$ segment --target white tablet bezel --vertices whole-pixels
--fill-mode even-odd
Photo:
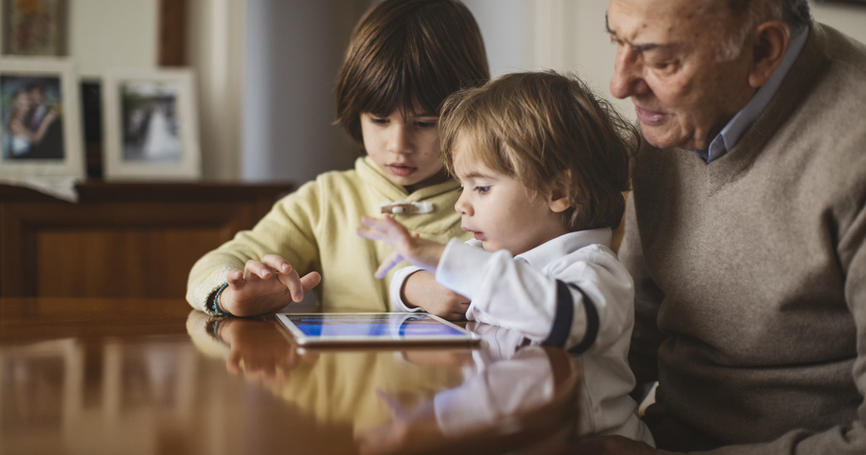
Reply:
[[[356,312],[354,313],[277,313],[276,316],[283,326],[288,329],[297,344],[301,346],[320,346],[368,344],[375,345],[433,345],[437,344],[458,345],[472,345],[480,342],[480,337],[464,328],[429,313],[368,312]],[[290,317],[320,317],[326,315],[337,315],[345,317],[358,316],[370,317],[375,315],[382,316],[404,315],[408,317],[425,316],[457,331],[464,336],[459,337],[455,336],[414,336],[410,338],[377,337],[373,336],[343,336],[311,337],[305,334],[291,321]]]

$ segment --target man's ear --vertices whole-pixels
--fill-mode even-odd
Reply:
[[[749,77],[749,85],[756,89],[764,85],[781,63],[790,43],[790,38],[787,27],[782,21],[769,21],[759,25],[757,29],[753,43],[753,62]]]
[[[561,213],[571,207],[571,203],[569,201],[570,185],[564,182],[561,178],[551,189],[551,191],[547,201],[550,209],[556,213]]]

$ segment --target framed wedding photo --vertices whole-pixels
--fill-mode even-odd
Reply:
[[[194,180],[201,177],[201,156],[196,108],[194,76],[191,70],[121,70],[111,71],[103,78],[104,168],[106,180],[128,180],[132,179],[163,180]]]
[[[0,150],[0,178],[23,179],[30,177],[70,177],[83,179],[85,167],[81,139],[79,91],[73,64],[65,59],[25,57],[0,57]]]

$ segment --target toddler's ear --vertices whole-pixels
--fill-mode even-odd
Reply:
[[[551,210],[556,213],[561,213],[570,208],[571,204],[569,201],[570,185],[568,184],[566,179],[560,179],[551,189],[550,195],[548,197],[548,205]]]

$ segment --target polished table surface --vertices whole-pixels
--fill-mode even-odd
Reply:
[[[193,310],[182,300],[0,298],[0,454],[87,454],[430,453],[561,453],[576,429],[575,412],[580,373],[566,352],[554,348],[526,345],[519,334],[494,326],[470,323],[466,326],[485,340],[478,348],[298,349],[275,317],[214,319]]]

